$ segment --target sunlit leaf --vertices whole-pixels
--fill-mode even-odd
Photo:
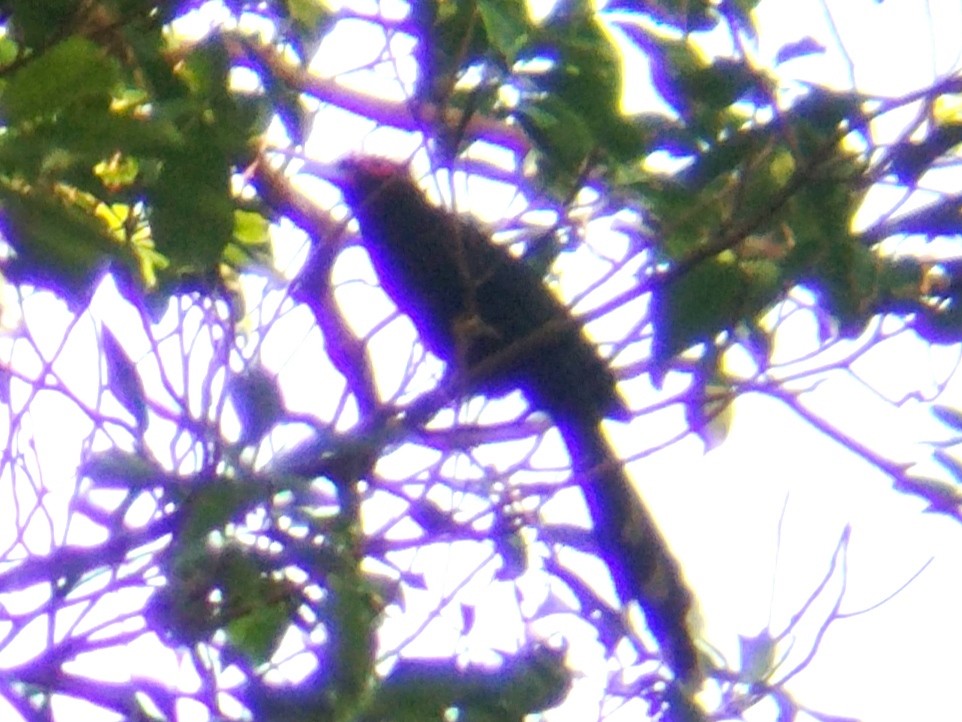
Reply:
[[[270,239],[269,231],[270,223],[262,214],[250,211],[236,210],[234,214],[234,233],[233,238],[237,241],[246,245],[262,245],[268,243]]]
[[[82,305],[92,290],[95,280],[115,261],[128,268],[134,263],[131,251],[116,243],[102,223],[79,208],[65,204],[59,198],[0,185],[0,201],[3,205],[3,223],[5,236],[17,253],[7,266],[5,273],[15,281],[32,283],[53,290],[72,303]]]
[[[292,20],[305,27],[316,31],[324,20],[328,18],[331,13],[325,0],[285,0]]]

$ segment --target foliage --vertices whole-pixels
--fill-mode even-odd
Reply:
[[[743,49],[756,41],[754,1],[561,3],[542,19],[510,0],[424,0],[409,9],[356,3],[335,11],[319,0],[174,4],[132,0],[0,1],[0,177],[5,281],[2,398],[5,405],[4,512],[0,651],[29,638],[32,619],[50,625],[42,651],[25,662],[6,662],[1,693],[11,714],[32,720],[69,716],[68,697],[127,719],[519,720],[563,703],[580,674],[557,616],[589,625],[610,667],[599,717],[619,708],[665,721],[733,717],[768,699],[787,720],[806,708],[787,687],[802,665],[786,670],[781,653],[795,627],[746,639],[740,664],[704,648],[712,708],[670,677],[638,616],[613,609],[605,583],[567,558],[597,553],[591,531],[552,508],[577,497],[577,484],[549,453],[557,439],[519,400],[472,400],[454,414],[456,383],[441,375],[353,252],[334,192],[317,181],[321,159],[379,144],[418,170],[424,186],[455,209],[497,215],[499,236],[548,277],[571,261],[600,269],[576,296],[597,300],[591,319],[631,318],[611,343],[626,362],[618,372],[654,399],[636,417],[678,403],[692,431],[712,445],[734,398],[749,392],[769,394],[830,433],[792,382],[812,380],[902,333],[939,345],[962,338],[960,259],[928,250],[962,234],[957,195],[934,193],[858,227],[853,221],[871,189],[893,184],[915,200],[939,167],[954,163],[960,142],[957,74],[900,99],[783,82],[778,67],[754,63]],[[943,448],[933,458],[947,474],[921,476],[837,432],[837,439],[890,476],[895,488],[962,522],[957,464]],[[191,680],[142,674],[91,685],[83,660],[128,645],[145,645],[167,671],[190,667]],[[793,378],[776,356],[782,327],[798,313],[816,321],[818,359]],[[662,110],[621,113],[625,76],[618,43],[646,56]],[[47,399],[86,438],[74,449],[41,421]],[[373,37],[357,65],[342,68],[324,44]],[[875,125],[908,107],[915,118],[888,146],[874,141]],[[775,54],[783,64],[825,51],[819,40],[803,38]],[[848,545],[847,529],[813,598],[826,593]],[[496,634],[505,608],[519,620],[511,643]],[[736,376],[725,363],[737,352],[752,359],[753,373]],[[358,147],[343,148],[329,132],[331,117],[347,139],[363,126]],[[958,442],[959,412],[941,404],[938,416]],[[707,30],[731,38],[729,50],[706,52]],[[616,230],[599,240],[583,229],[599,221]],[[840,614],[841,592],[811,648]],[[45,467],[52,461],[70,466],[55,483]]]

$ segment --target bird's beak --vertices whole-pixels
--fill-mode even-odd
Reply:
[[[305,172],[324,180],[341,189],[347,185],[350,179],[349,175],[343,165],[341,161],[328,162],[310,161],[306,161],[303,168]]]

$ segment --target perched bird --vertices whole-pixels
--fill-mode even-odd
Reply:
[[[615,378],[568,309],[552,293],[535,270],[495,243],[471,221],[431,204],[403,166],[375,158],[352,158],[342,161],[327,178],[339,186],[360,227],[362,239],[384,291],[413,322],[425,346],[468,381],[470,391],[493,396],[521,388],[534,407],[549,414],[563,436],[588,504],[598,545],[613,574],[618,595],[625,601],[637,600],[675,675],[686,682],[698,677],[697,654],[685,621],[692,601],[677,564],[644,505],[633,490],[598,426],[604,417],[627,418],[628,412],[615,388]]]

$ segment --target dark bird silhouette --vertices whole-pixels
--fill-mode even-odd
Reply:
[[[470,391],[494,396],[521,388],[534,407],[548,413],[561,432],[587,500],[599,548],[611,570],[622,601],[637,600],[673,671],[680,680],[693,683],[699,675],[695,649],[685,621],[692,601],[677,563],[604,439],[599,424],[604,417],[627,418],[628,412],[615,388],[615,378],[566,307],[551,293],[535,270],[493,242],[475,224],[430,203],[403,167],[380,159],[354,158],[342,161],[329,178],[340,187],[359,224],[363,241],[384,290],[404,313],[410,316],[427,348],[453,366]]]

